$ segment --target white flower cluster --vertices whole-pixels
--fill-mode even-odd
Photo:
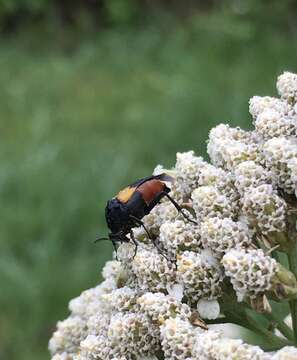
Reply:
[[[102,273],[104,281],[96,287],[85,291],[77,298],[70,301],[69,308],[72,314],[65,320],[59,323],[49,343],[52,360],[175,360],[280,360],[296,358],[296,347],[286,347],[272,354],[267,354],[258,347],[246,344],[239,340],[224,338],[222,333],[207,328],[204,321],[219,320],[224,316],[224,295],[232,296],[234,301],[254,301],[272,294],[286,298],[286,293],[297,293],[294,279],[287,275],[288,281],[282,284],[285,280],[284,269],[269,255],[269,246],[287,233],[289,205],[287,198],[292,200],[297,187],[297,75],[286,72],[278,78],[277,85],[280,98],[254,96],[251,100],[249,108],[255,129],[248,131],[222,124],[211,130],[207,148],[211,163],[206,162],[191,151],[177,154],[176,166],[168,172],[175,177],[170,194],[195,223],[188,221],[166,197],[142,220],[150,234],[140,227],[132,230],[138,244],[137,250],[132,242],[121,244],[118,250],[118,259],[107,262]],[[167,171],[159,166],[155,170],[155,174]]]
[[[198,251],[201,246],[200,235],[200,231],[199,227],[194,225],[190,223],[187,223],[181,220],[175,220],[175,221],[163,223],[160,228],[160,241],[167,253],[171,258],[175,259],[176,255],[186,250],[186,249],[191,250]]]
[[[201,298],[205,298],[210,300],[218,297],[221,293],[222,273],[219,267],[219,264],[214,261],[210,261],[205,255],[189,251],[185,251],[183,254],[178,256],[177,261],[177,271],[178,281],[184,285],[184,293],[188,298],[190,302],[195,303]]]
[[[288,193],[293,193],[295,190],[297,185],[296,178],[297,147],[297,139],[295,138],[278,137],[270,139],[263,144],[263,154],[266,167],[270,169],[275,176],[276,177],[278,186]],[[297,121],[295,118],[295,125]]]
[[[233,248],[242,248],[246,247],[250,245],[252,241],[252,233],[244,222],[234,221],[229,218],[222,218],[215,217],[211,218],[207,218],[202,222],[201,227],[201,240],[204,248],[210,248],[214,254],[220,258],[227,252]]]
[[[280,197],[270,184],[264,184],[259,186],[250,188],[245,192],[242,201],[242,208],[244,216],[246,216],[251,224],[263,234],[268,234],[272,232],[281,232],[285,230],[286,224],[285,222],[286,218],[286,201]]]
[[[233,128],[223,124],[216,127],[210,131],[209,140],[207,149],[210,157],[214,165],[219,166],[230,171],[234,170],[237,165],[244,161],[254,161],[258,164],[261,160],[261,155],[259,145],[260,137],[253,133],[242,130],[238,128]]]
[[[222,264],[224,265],[226,275],[230,277],[231,282],[236,293],[239,301],[242,301],[247,294],[252,298],[257,296],[258,293],[263,293],[271,288],[272,284],[272,280],[276,272],[277,265],[274,259],[264,254],[262,250],[258,249],[258,250],[232,249],[225,254],[222,260]]]
[[[272,360],[292,360],[297,359],[297,348],[290,346],[286,346],[278,351],[277,353],[272,356]]]
[[[277,89],[282,99],[286,100],[288,103],[294,105],[297,101],[297,74],[292,73],[288,72],[284,72],[283,74],[278,77],[277,84]]]
[[[152,291],[154,292],[165,291],[168,284],[174,283],[176,278],[176,269],[174,263],[169,261],[152,246],[139,246],[136,255],[129,265],[126,265],[129,267],[129,271],[132,275],[133,280],[132,286],[143,291]]]

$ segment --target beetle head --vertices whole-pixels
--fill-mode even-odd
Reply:
[[[120,231],[116,233],[109,233],[109,239],[113,242],[122,242],[120,243],[126,242],[130,242],[130,240],[123,231]]]

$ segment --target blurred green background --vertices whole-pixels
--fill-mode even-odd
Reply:
[[[99,281],[102,265],[111,255],[110,243],[93,244],[96,234],[105,235],[107,231],[104,219],[105,202],[123,186],[136,178],[147,176],[158,162],[168,167],[174,164],[176,151],[194,150],[205,157],[206,141],[209,129],[222,121],[247,128],[251,126],[247,101],[253,94],[274,95],[276,75],[285,70],[297,71],[297,7],[295,1],[236,0],[206,1],[168,1],[107,0],[101,1],[0,0],[0,219],[0,359],[27,360],[48,359],[47,343],[57,321],[66,317],[68,301]]]

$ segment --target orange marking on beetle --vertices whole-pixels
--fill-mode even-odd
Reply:
[[[155,197],[157,193],[164,191],[166,185],[161,181],[153,179],[144,183],[137,188],[137,191],[141,193],[144,200],[148,205]]]
[[[116,197],[120,202],[124,203],[128,202],[135,191],[136,188],[134,187],[126,187],[118,193]]]

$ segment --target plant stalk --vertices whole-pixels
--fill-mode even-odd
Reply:
[[[236,324],[246,328],[253,332],[262,336],[265,340],[265,344],[260,344],[264,351],[272,351],[277,350],[285,346],[293,345],[293,343],[289,340],[281,338],[266,329],[261,327],[253,318],[246,313],[241,313],[240,316],[237,312],[236,314],[229,313],[226,314],[226,319],[228,319],[230,323]]]
[[[263,315],[269,320],[275,323],[275,326],[288,340],[293,341],[294,341],[294,334],[291,328],[285,323],[274,316],[273,313],[267,313]]]
[[[254,319],[247,314],[246,315],[246,319],[251,329],[265,337],[267,340],[267,346],[271,348],[272,347],[274,347],[274,349],[279,349],[284,346],[286,346],[292,344],[290,341],[281,338],[266,329],[261,327]]]
[[[295,276],[297,279],[297,243],[296,243],[291,246],[291,252],[290,250],[288,254],[289,266],[291,271]],[[297,345],[297,299],[289,301],[289,303],[291,311],[292,322],[294,335],[295,345]]]
[[[288,252],[287,253],[290,271],[294,274],[294,275],[297,280],[297,233],[296,228],[297,218],[295,213],[294,212],[288,216],[288,237],[290,241],[290,247]],[[296,299],[289,301],[289,302],[291,313],[293,330],[294,334],[295,345],[297,345],[297,299]]]

